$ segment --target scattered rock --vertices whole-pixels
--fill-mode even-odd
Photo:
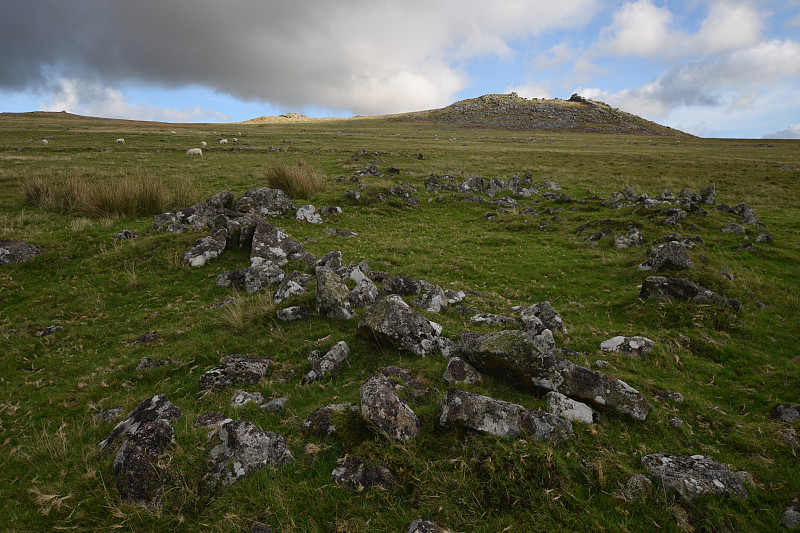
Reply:
[[[781,525],[788,529],[795,529],[800,528],[800,504],[795,502],[786,509],[782,517]]]
[[[249,403],[254,403],[259,406],[264,403],[264,398],[261,392],[249,392],[240,390],[236,390],[231,397],[230,405],[235,408],[241,407]]]
[[[686,248],[679,243],[675,242],[669,242],[657,248],[649,258],[639,265],[638,270],[643,271],[651,271],[658,272],[666,270],[675,270],[690,269],[695,268]]]
[[[316,268],[316,275],[317,280],[316,293],[316,310],[320,315],[329,317],[340,320],[349,320],[358,317],[351,309],[349,299],[349,290],[339,275],[329,268]]]
[[[33,331],[32,336],[39,338],[52,335],[60,331],[64,331],[65,327],[58,325],[52,325],[44,328]]]
[[[264,221],[259,221],[254,230],[252,241],[250,262],[251,260],[251,266],[257,266],[266,262],[271,262],[279,266],[284,266],[294,254],[301,254],[304,250],[303,245],[290,237],[285,233],[272,225]]]
[[[336,427],[333,420],[335,413],[343,413],[349,410],[356,410],[360,417],[360,407],[354,406],[348,402],[333,404],[321,407],[317,409],[301,422],[301,429],[304,433],[322,436],[330,435],[336,432]]]
[[[399,277],[385,277],[381,284],[381,289],[384,293],[403,295],[416,295],[420,293],[421,289],[421,284],[419,281],[407,278]]]
[[[734,223],[730,223],[721,228],[721,232],[724,233],[735,234],[740,235],[746,233],[746,228],[739,224]]]
[[[358,333],[363,337],[381,344],[387,344],[423,356],[431,353],[437,349],[436,339],[441,334],[441,327],[410,308],[399,295],[390,295],[377,301],[369,307],[357,326]]]
[[[440,528],[434,520],[419,518],[410,523],[405,533],[447,533],[444,529]]]
[[[248,294],[269,288],[282,282],[285,278],[285,273],[276,263],[268,262],[263,262],[256,265],[232,271],[228,271],[218,275],[215,282],[215,286],[220,287],[231,287],[239,289],[244,289]]]
[[[5,240],[0,239],[0,266],[15,263],[19,263],[29,261],[37,254],[41,253],[42,249],[35,244],[23,241]]]
[[[512,307],[512,311],[519,313],[522,324],[522,329],[529,332],[535,332],[535,334],[541,334],[545,328],[553,332],[568,333],[562,318],[549,301],[543,301],[529,306]]]
[[[256,384],[266,375],[271,359],[268,357],[233,354],[225,357],[222,364],[204,373],[200,379],[200,388],[205,389],[220,389],[230,385],[239,384]]]
[[[303,378],[302,383],[306,384],[320,379],[340,366],[346,360],[349,353],[349,348],[346,342],[340,341],[335,345],[322,357],[316,358],[312,361],[312,370]]]
[[[149,332],[142,335],[135,340],[130,344],[134,345],[138,345],[137,344],[154,342],[160,339],[160,336],[154,330],[153,332]]]
[[[685,401],[685,397],[681,393],[673,391],[662,389],[655,389],[653,392],[653,398],[660,402],[682,403]]]
[[[683,427],[685,423],[681,419],[676,417],[672,417],[669,421],[670,425],[674,428],[679,429]]]
[[[106,409],[97,413],[93,417],[94,419],[99,420],[103,422],[109,422],[118,418],[122,416],[123,410],[122,406],[113,408]]]
[[[307,285],[311,280],[313,276],[294,270],[289,276],[285,277],[273,294],[273,302],[277,304],[292,297],[301,295],[306,293],[307,289]]]
[[[699,455],[676,455],[665,453],[648,454],[642,458],[643,465],[648,468],[651,480],[667,494],[677,494],[686,501],[690,501],[698,497],[708,495],[715,495],[740,499],[747,499],[748,495],[740,479],[724,465],[712,459]]]
[[[603,351],[609,353],[618,353],[629,354],[638,357],[652,351],[656,343],[648,338],[640,336],[629,337],[621,336],[616,336],[601,343],[599,348]]]
[[[118,240],[129,240],[137,238],[137,233],[133,230],[129,230],[125,229],[120,232],[113,235],[112,234],[112,238]]]
[[[165,395],[159,393],[144,400],[122,421],[115,427],[109,435],[98,444],[100,449],[106,451],[112,451],[122,443],[123,439],[134,434],[140,427],[150,422],[161,419],[171,422],[181,417],[181,411],[169,401]]]
[[[443,402],[439,422],[439,426],[457,425],[486,434],[508,437],[515,437],[522,434],[536,441],[545,440],[559,442],[572,436],[572,428],[569,421],[554,415],[540,411],[531,411],[519,405],[458,389],[452,388],[447,391]]]
[[[212,487],[219,483],[223,486],[231,485],[250,473],[260,470],[267,466],[279,468],[291,463],[294,459],[287,447],[287,441],[283,435],[262,431],[249,421],[243,420],[230,420],[220,425],[209,437],[210,445],[207,456],[208,470],[205,479]]]
[[[338,462],[338,466],[331,472],[331,481],[347,489],[355,492],[359,492],[365,489],[369,489],[376,488],[384,490],[389,490],[398,486],[398,482],[389,469],[382,465],[368,465],[361,457],[355,456],[347,456]]]
[[[460,384],[472,384],[481,380],[481,376],[474,367],[459,357],[453,357],[449,359],[443,378],[451,385]]]
[[[787,404],[782,404],[775,407],[773,411],[773,417],[778,420],[785,423],[790,424],[800,419],[800,404],[789,405]]]
[[[643,241],[643,237],[640,231],[634,227],[630,227],[627,232],[627,236],[616,235],[613,240],[614,246],[618,249],[624,249],[633,246],[641,246]]]
[[[360,387],[361,407],[361,413],[364,419],[379,429],[389,438],[402,442],[406,442],[417,435],[421,426],[420,420],[410,407],[401,400],[396,391],[392,380],[382,374],[378,373],[370,377]]]
[[[350,303],[351,308],[366,308],[372,305],[380,296],[380,292],[378,288],[372,280],[366,277],[358,282],[355,288],[349,293],[348,300]]]
[[[168,365],[176,363],[170,360],[154,360],[146,356],[145,356],[140,359],[135,369],[136,371],[151,370]]]
[[[316,224],[321,224],[323,221],[321,216],[313,205],[302,205],[297,208],[296,212],[295,217],[298,221],[307,223]]]
[[[525,331],[506,331],[484,334],[465,332],[459,334],[458,354],[479,370],[499,376],[535,393],[544,394],[550,391],[557,391],[569,397],[585,403],[600,411],[609,410],[641,420],[645,419],[650,410],[650,405],[641,393],[620,380],[580,366],[535,343]]]
[[[311,314],[311,309],[306,306],[293,306],[278,310],[276,312],[277,318],[283,321],[293,321],[307,318]]]
[[[283,215],[288,211],[294,208],[292,201],[281,189],[262,188],[257,189],[252,189],[245,192],[238,208],[234,205],[234,210],[241,210],[244,203],[250,206],[248,210],[253,210],[257,215],[274,217]]]
[[[122,443],[113,462],[113,470],[116,488],[122,500],[150,507],[156,507],[158,498],[166,492],[171,477],[166,467],[162,466],[158,460],[169,445],[174,444],[174,430],[168,420],[160,418],[139,426],[133,434]]]
[[[207,412],[197,416],[193,425],[211,428],[219,427],[221,424],[231,420],[231,419],[219,413],[213,412]]]
[[[275,413],[283,411],[285,407],[289,400],[289,398],[285,397],[280,397],[269,401],[260,406],[262,409],[268,412],[275,412]]]
[[[546,395],[550,412],[559,417],[575,422],[590,424],[594,422],[594,412],[590,407],[583,403],[573,400],[558,392],[552,391]]]
[[[639,298],[646,300],[652,299],[665,301],[678,300],[704,304],[709,303],[721,303],[738,312],[741,308],[741,302],[735,299],[723,297],[686,279],[651,276],[644,280],[639,293]]]
[[[623,493],[626,501],[631,502],[644,498],[648,498],[652,493],[653,488],[652,483],[648,477],[642,474],[635,474],[627,480]]]
[[[224,252],[227,242],[227,229],[221,228],[216,230],[210,235],[195,241],[185,253],[183,257],[183,264],[192,267],[199,267],[218,257]]]

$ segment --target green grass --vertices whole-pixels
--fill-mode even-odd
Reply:
[[[800,293],[800,170],[797,142],[667,138],[464,129],[373,120],[261,125],[171,125],[81,119],[60,114],[0,115],[0,239],[29,240],[45,250],[31,262],[0,268],[0,523],[8,530],[246,531],[257,520],[280,531],[403,531],[417,516],[430,516],[454,531],[601,531],[680,530],[678,517],[685,512],[696,531],[774,531],[791,499],[800,496],[797,450],[777,439],[782,426],[769,417],[776,403],[800,403],[800,357],[797,352]],[[441,377],[447,362],[438,356],[421,358],[371,344],[355,335],[355,324],[316,318],[286,324],[275,320],[273,302],[264,294],[244,294],[213,286],[218,273],[248,265],[248,252],[233,249],[202,269],[181,266],[183,251],[203,233],[167,234],[152,230],[152,210],[184,207],[226,188],[237,194],[265,185],[270,168],[297,166],[298,159],[324,180],[326,188],[290,194],[296,203],[342,206],[343,214],[328,216],[322,226],[300,223],[290,216],[273,221],[317,256],[338,248],[347,264],[366,259],[373,269],[484,294],[470,295],[464,304],[492,312],[505,313],[510,306],[549,300],[564,318],[569,333],[556,335],[557,345],[579,351],[576,362],[591,367],[602,341],[616,335],[644,335],[659,342],[657,349],[639,359],[612,356],[608,372],[643,392],[655,407],[644,423],[609,415],[592,427],[576,427],[574,440],[554,446],[521,439],[505,440],[437,427],[438,405],[448,386]],[[718,204],[749,203],[775,241],[740,251],[744,238],[718,232],[734,216],[711,210],[708,217],[691,216],[678,231],[707,243],[689,252],[697,268],[685,276],[745,305],[738,315],[714,306],[641,302],[636,297],[646,248],[615,249],[607,238],[597,246],[576,243],[603,227],[639,226],[647,246],[671,231],[653,211],[608,210],[595,200],[558,204],[534,195],[514,210],[455,200],[447,190],[426,194],[423,179],[433,172],[503,178],[530,171],[536,183],[549,177],[577,200],[631,188],[652,195],[716,183]],[[180,488],[166,495],[161,511],[121,503],[114,487],[111,459],[96,448],[115,425],[92,419],[97,411],[121,405],[129,413],[144,397],[164,392],[183,412],[169,460],[182,476]],[[428,383],[430,398],[410,405],[422,418],[423,432],[406,445],[390,444],[351,420],[340,438],[306,437],[299,423],[320,405],[357,400],[362,381],[385,365],[403,366]],[[286,434],[296,462],[280,471],[264,470],[211,497],[198,488],[206,449],[205,432],[191,423],[206,410],[249,419],[263,429]],[[747,502],[705,499],[686,504],[660,495],[626,504],[621,490],[630,475],[643,472],[641,456],[661,451],[704,454],[754,475]],[[228,405],[234,388],[207,394],[199,389],[199,376],[232,352],[273,357],[268,378],[247,390],[291,398],[283,414],[271,414],[249,406],[236,411]],[[116,208],[82,211],[75,201],[38,202],[34,198],[58,198],[76,178],[97,191],[146,180],[161,187],[164,203],[126,214],[136,195],[127,189]],[[350,493],[330,484],[330,471],[346,452],[388,464],[402,482],[397,491]],[[365,206],[344,197],[356,183],[336,181],[374,163],[385,176],[361,176],[367,193],[405,182],[419,189],[420,207],[408,207],[397,199]],[[352,353],[343,367],[313,385],[296,386],[310,368],[307,353],[346,340]],[[488,376],[468,389],[541,410],[545,401]],[[466,329],[488,331],[452,309],[428,317],[442,324],[447,337]],[[238,136],[238,149],[210,147],[202,160],[185,158],[184,149],[218,136]],[[685,404],[658,404],[651,395],[659,387],[683,393]],[[134,371],[141,356],[178,362],[149,372]],[[110,237],[123,229],[135,229],[140,238],[119,242]],[[52,324],[65,330],[39,339],[29,333]],[[345,239],[323,232],[326,227],[357,232],[359,237]],[[159,341],[133,345],[134,339],[154,330]],[[669,425],[674,415],[686,422],[681,430]],[[285,304],[312,302],[312,292]],[[49,136],[47,148],[27,140]],[[537,208],[539,215],[521,215],[524,207]],[[748,295],[769,304],[762,311]]]

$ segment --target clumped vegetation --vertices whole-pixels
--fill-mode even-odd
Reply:
[[[785,508],[800,495],[797,425],[778,422],[770,414],[778,403],[800,403],[800,359],[797,328],[800,310],[800,164],[796,141],[732,140],[486,129],[372,119],[267,125],[163,125],[81,119],[67,114],[0,115],[0,238],[34,242],[43,250],[31,262],[0,266],[0,529],[12,531],[247,531],[258,521],[280,532],[403,531],[418,516],[431,517],[454,532],[543,531],[776,531]],[[263,185],[272,168],[348,178],[303,192],[294,178],[277,185],[292,197],[343,208],[320,225],[301,223],[291,215],[269,220],[318,257],[337,249],[349,265],[366,259],[372,269],[469,292],[464,306],[495,314],[548,299],[563,318],[569,332],[555,334],[556,345],[576,352],[569,359],[587,368],[603,357],[612,365],[602,370],[643,392],[654,408],[643,422],[607,413],[593,426],[575,424],[573,439],[554,445],[526,438],[504,439],[438,425],[439,405],[450,385],[441,377],[448,361],[437,355],[419,357],[377,345],[355,334],[355,323],[315,317],[282,323],[274,311],[289,305],[313,306],[314,290],[275,305],[268,293],[245,294],[213,285],[217,274],[249,265],[249,251],[234,247],[210,264],[194,269],[182,264],[184,251],[207,232],[166,233],[154,230],[152,214],[191,205],[225,189],[237,196]],[[97,412],[119,406],[124,416],[153,394],[165,394],[183,413],[174,424],[176,441],[162,462],[176,474],[158,509],[122,502],[113,481],[112,458],[97,447],[119,421],[95,419]],[[348,410],[334,417],[339,437],[303,434],[299,423],[324,404],[359,401],[359,387],[369,376],[393,364],[425,382],[430,395],[409,403],[423,424],[419,435],[405,444],[389,442]],[[208,429],[193,425],[196,416],[212,411],[286,436],[294,463],[281,469],[267,468],[212,494],[202,488]],[[704,455],[752,475],[747,500],[703,498],[688,503],[660,492],[628,502],[622,493],[629,476],[644,472],[641,456],[659,452]],[[646,273],[636,271],[649,246],[676,230],[705,242],[688,251],[696,267],[684,276],[744,305],[738,313],[714,305],[641,301],[636,293]],[[715,182],[718,204],[749,203],[774,242],[756,243],[754,225],[742,236],[719,231],[736,217],[712,207],[669,228],[642,206],[610,210],[597,199],[628,187],[653,197],[665,190],[697,189]],[[428,176],[509,178],[515,173],[558,182],[571,200],[515,196],[517,207],[458,200],[450,190],[425,191]],[[242,389],[289,400],[282,412],[230,405],[235,387],[202,391],[199,377],[229,354],[267,355],[272,360],[264,380]],[[389,468],[398,478],[397,489],[350,492],[330,482],[337,460],[349,454]],[[343,339],[351,351],[344,365],[312,384],[300,385],[313,350],[324,352]],[[546,400],[486,375],[466,390],[546,411]],[[599,343],[617,335],[643,335],[657,342],[655,350],[640,357],[600,354]],[[498,328],[469,323],[470,315],[451,307],[427,317],[441,324],[444,336]],[[608,237],[590,242],[587,237],[607,227],[623,235],[630,224],[639,227],[645,246],[618,250]],[[186,158],[182,147],[213,139],[212,132],[240,138],[242,149],[209,148],[202,159]],[[413,192],[420,205],[410,206],[401,195],[378,200],[390,187]],[[684,403],[656,400],[659,388],[682,393]],[[174,363],[137,372],[137,363],[144,357]],[[113,239],[123,228],[137,231],[135,240]],[[304,263],[293,260],[283,270],[308,271]],[[64,327],[50,335],[35,335],[49,326]],[[47,136],[50,145],[27,142]],[[359,202],[344,193],[359,190]],[[358,235],[343,239],[341,229]]]
[[[281,189],[293,198],[298,198],[307,199],[317,193],[324,191],[326,187],[326,181],[323,175],[319,174],[314,168],[303,160],[298,160],[296,164],[277,163],[268,168],[265,174],[267,187]]]

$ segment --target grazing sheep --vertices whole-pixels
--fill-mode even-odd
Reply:
[[[125,142],[124,138],[120,138],[116,139],[116,144],[124,144]]]
[[[42,141],[42,145],[46,147],[47,145],[48,147],[48,143],[47,139],[43,139]]]
[[[202,141],[201,144],[201,148],[206,148],[207,146],[207,145],[206,141]]]
[[[227,145],[228,143],[228,139],[221,139],[219,142],[220,145]]]
[[[186,150],[186,155],[187,157],[192,156],[198,156],[203,157],[201,148],[191,148]]]
[[[239,143],[238,138],[234,137],[233,140],[234,143],[238,143],[238,141]]]

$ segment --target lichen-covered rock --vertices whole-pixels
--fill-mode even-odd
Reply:
[[[113,235],[112,234],[112,238],[116,240],[131,240],[137,238],[137,233],[133,230],[125,229]]]
[[[283,309],[277,310],[276,313],[277,318],[283,321],[291,321],[300,320],[308,317],[312,310],[307,306],[292,306]]]
[[[174,443],[174,430],[168,420],[161,418],[142,424],[120,447],[113,463],[113,469],[115,484],[121,500],[150,507],[157,507],[159,498],[167,491],[172,477],[167,468],[159,464],[158,458],[163,454],[168,446]]]
[[[638,297],[645,300],[651,299],[667,301],[674,300],[679,300],[702,304],[709,303],[720,303],[726,305],[735,311],[740,311],[742,303],[738,300],[723,297],[686,279],[676,278],[669,278],[658,276],[649,276],[643,282]]]
[[[506,330],[487,334],[463,332],[458,336],[457,354],[482,372],[496,375],[541,395],[553,390],[587,404],[600,411],[608,410],[627,415],[639,420],[645,419],[651,407],[643,395],[623,381],[580,366],[541,346],[527,332]]]
[[[294,270],[289,276],[285,277],[273,294],[273,302],[277,304],[294,296],[305,294],[307,290],[306,286],[311,280],[313,276]]]
[[[614,246],[618,249],[624,249],[633,246],[641,246],[643,241],[643,237],[640,231],[634,227],[630,227],[625,236],[619,235],[615,235],[613,241]]]
[[[721,228],[721,233],[731,234],[735,234],[740,235],[745,234],[747,230],[744,226],[736,223],[729,223]]]
[[[437,349],[436,339],[441,332],[440,326],[436,325],[419,313],[413,310],[397,295],[390,295],[379,300],[369,307],[357,326],[358,333],[363,337],[374,341],[380,344],[387,344],[420,355],[428,355]]]
[[[483,433],[506,437],[515,437],[522,434],[536,441],[545,440],[559,442],[569,438],[572,434],[572,426],[567,420],[545,412],[528,410],[522,406],[455,388],[451,388],[447,392],[443,401],[439,421],[439,426],[456,425]]]
[[[449,305],[443,290],[440,286],[428,284],[421,298],[415,301],[414,304],[421,309],[428,312],[438,313]]]
[[[181,416],[181,412],[176,406],[171,403],[165,395],[159,394],[145,399],[132,411],[128,415],[125,420],[121,421],[106,438],[101,441],[98,446],[101,450],[108,451],[113,451],[117,446],[121,445],[123,439],[128,436],[132,435],[143,425],[159,419],[170,421],[178,420]]]
[[[195,241],[185,253],[183,257],[183,264],[193,267],[199,267],[220,256],[225,250],[227,243],[227,229],[221,228],[216,230],[210,235]]]
[[[608,353],[620,353],[633,355],[637,357],[650,352],[655,346],[655,342],[645,337],[639,336],[628,337],[624,336],[616,336],[603,342],[599,345],[601,350]]]
[[[747,499],[748,495],[739,477],[722,464],[712,459],[699,455],[676,455],[665,453],[648,454],[642,458],[643,465],[648,468],[650,479],[667,494],[676,494],[687,501],[706,495],[713,495],[743,499]]]
[[[414,378],[411,372],[403,368],[396,366],[389,366],[381,369],[380,373],[389,378],[396,378],[401,381],[395,384],[395,389],[398,393],[406,396],[415,401],[427,398],[429,394],[429,390],[423,379]]]
[[[406,533],[447,533],[443,528],[442,530],[435,521],[429,519],[419,518],[411,522],[407,528]]]
[[[287,447],[287,441],[283,435],[262,431],[251,422],[244,420],[230,420],[220,425],[209,437],[210,445],[207,456],[208,470],[204,480],[212,487],[219,485],[226,486],[233,484],[243,477],[268,466],[279,468],[291,463],[294,459]]]
[[[253,211],[261,216],[268,216],[272,217],[281,216],[294,207],[290,198],[280,189],[263,188],[247,190],[242,197],[252,199],[249,203]]]
[[[0,265],[7,265],[13,263],[19,263],[29,261],[37,254],[41,253],[41,248],[35,244],[23,241],[4,240],[0,239]]]
[[[781,523],[782,526],[790,530],[800,528],[800,503],[792,503],[784,512]]]
[[[551,391],[546,396],[548,403],[549,411],[556,416],[572,421],[590,424],[594,422],[594,412],[588,405],[571,399],[560,393],[555,391]]]
[[[175,364],[175,362],[171,360],[154,360],[144,355],[139,361],[135,369],[136,371],[151,370],[156,369],[160,367],[168,365]]]
[[[774,418],[788,424],[794,423],[796,420],[800,419],[800,404],[782,404],[774,407],[773,414]]]
[[[244,289],[247,293],[251,293],[266,289],[283,281],[285,277],[284,271],[274,263],[269,262],[265,262],[254,266],[247,267],[232,271],[228,271],[218,275],[215,282],[215,286],[220,287],[231,287],[240,289]]]
[[[274,226],[264,221],[260,221],[254,230],[252,241],[250,261],[252,266],[256,266],[262,263],[267,263],[271,262],[279,266],[285,265],[293,254],[298,254],[304,251],[303,245],[290,237],[285,233]]]
[[[327,268],[316,268],[316,275],[317,282],[316,291],[316,310],[320,315],[329,317],[340,320],[348,320],[358,317],[351,309],[349,299],[350,292],[341,277],[332,270]]]
[[[346,342],[340,341],[335,345],[324,355],[314,360],[312,365],[312,369],[302,380],[303,383],[310,383],[319,379],[341,366],[349,354],[349,348]]]
[[[339,461],[337,467],[331,472],[331,481],[351,491],[359,492],[365,489],[377,488],[387,490],[397,487],[398,483],[395,477],[388,468],[382,465],[371,465],[367,463],[361,458],[357,456],[347,456]]]
[[[262,393],[258,392],[252,392],[237,390],[232,396],[230,405],[235,408],[241,407],[249,403],[254,403],[259,406],[264,403],[264,398]]]
[[[567,329],[562,318],[549,301],[544,301],[528,306],[521,306],[512,308],[512,311],[519,313],[522,324],[522,329],[540,334],[544,329],[548,329],[552,332],[557,332],[566,333]]]
[[[699,201],[706,204],[714,205],[716,200],[716,191],[715,184],[711,183],[710,185],[702,189],[697,193]]]
[[[205,389],[220,389],[230,385],[239,384],[256,384],[266,375],[271,359],[268,357],[239,354],[233,354],[225,357],[221,365],[213,368],[203,374],[200,379],[200,388]]]
[[[295,217],[298,221],[313,224],[321,224],[323,221],[321,216],[313,205],[307,204],[306,205],[302,205],[297,208],[296,211]]]
[[[386,293],[393,294],[403,295],[407,296],[412,295],[416,295],[420,293],[422,286],[421,282],[413,279],[401,277],[385,277],[381,284],[381,290]]]
[[[652,493],[652,483],[648,477],[642,474],[635,474],[628,479],[624,488],[623,493],[626,501],[630,502],[649,497]]]
[[[458,384],[472,384],[480,381],[481,377],[477,370],[471,365],[459,357],[453,357],[449,359],[443,378],[451,385]]]
[[[379,373],[372,376],[362,383],[360,390],[361,406],[361,414],[364,419],[376,427],[389,438],[402,442],[406,442],[417,435],[421,426],[420,420],[411,408],[401,400],[395,389],[393,380]]]
[[[333,404],[321,407],[317,409],[301,422],[301,430],[305,433],[320,436],[327,436],[335,433],[337,428],[334,423],[334,417],[335,413],[343,413],[349,410],[357,412],[360,417],[360,407],[355,406],[348,402]]]
[[[352,308],[365,308],[371,306],[380,296],[380,291],[372,280],[366,277],[359,281],[354,289],[350,291],[348,299]]]
[[[638,271],[651,271],[658,272],[666,270],[675,270],[690,269],[695,268],[686,248],[677,242],[669,242],[655,249],[654,253],[638,267]]]

